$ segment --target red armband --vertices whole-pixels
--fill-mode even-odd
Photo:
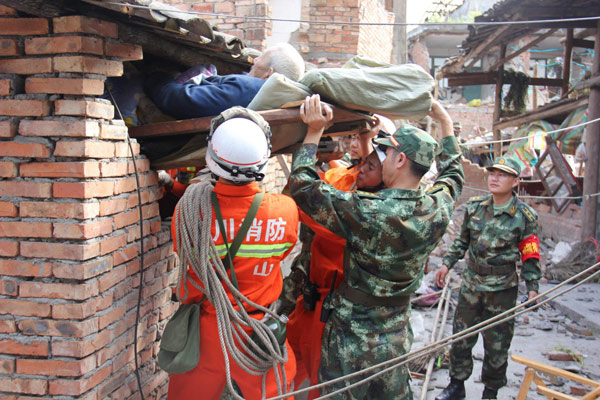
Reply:
[[[540,259],[539,250],[539,238],[535,235],[531,235],[519,243],[519,250],[521,254],[521,261],[523,262],[530,258]]]

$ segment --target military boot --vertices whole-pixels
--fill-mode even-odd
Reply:
[[[442,393],[435,398],[435,400],[460,400],[465,398],[465,392],[464,381],[460,380],[453,379],[451,378],[450,384],[444,389]]]
[[[496,400],[497,398],[497,390],[492,389],[485,387],[482,396],[482,400]]]

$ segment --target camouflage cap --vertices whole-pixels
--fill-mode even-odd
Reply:
[[[485,168],[488,170],[496,169],[501,170],[517,177],[519,177],[521,170],[521,166],[518,161],[511,157],[506,156],[503,156],[496,158],[493,164]]]
[[[430,167],[440,150],[440,146],[434,138],[422,130],[408,124],[403,124],[394,134],[386,138],[377,138],[373,140],[377,143],[386,146],[394,147],[397,151],[405,153],[410,160],[425,167]]]

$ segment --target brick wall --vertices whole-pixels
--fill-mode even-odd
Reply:
[[[201,14],[197,16],[206,20],[218,26],[219,31],[236,36],[243,40],[246,46],[261,49],[265,48],[265,40],[271,33],[272,25],[271,21],[248,19],[244,19],[244,17],[271,17],[271,11],[267,0],[234,0],[224,1],[210,0],[200,1],[178,0],[163,0],[164,3],[168,3],[185,11],[192,11],[200,13],[209,13],[231,15],[235,15],[237,18],[229,18],[225,16],[203,15]]]
[[[382,62],[390,62],[391,60],[393,47],[394,29],[392,25],[385,26],[371,25],[361,25],[359,29],[359,41],[357,50],[357,54],[367,56]],[[394,23],[394,14],[385,10],[385,2],[383,3],[379,0],[362,0],[360,3],[359,14],[361,22],[370,23],[368,22],[377,23],[383,22],[390,23]]]
[[[493,117],[493,105],[488,105],[488,104],[477,107],[471,107],[464,104],[447,104],[445,106],[453,120],[456,121],[461,122],[462,126],[462,137],[466,138],[477,133],[477,127],[482,127],[488,132],[492,131]]]
[[[409,57],[412,62],[420,66],[429,72],[430,70],[430,55],[427,47],[425,43],[425,37],[421,37],[417,40],[412,42],[411,43],[408,50]]]
[[[126,140],[126,126],[113,121],[114,111],[109,102],[98,98],[103,92],[105,77],[122,74],[122,60],[142,58],[141,48],[118,41],[117,25],[109,22],[77,16],[50,19],[21,17],[12,9],[0,5],[0,195],[0,381],[0,398],[42,398],[125,399],[138,397],[134,369],[134,335],[140,271],[137,195],[133,164]],[[165,393],[168,375],[158,370],[156,359],[161,329],[175,309],[170,300],[174,261],[168,228],[160,224],[157,201],[161,193],[157,185],[157,177],[146,158],[139,156],[139,145],[133,144],[140,181],[144,223],[144,276],[137,351],[145,398],[159,398]]]

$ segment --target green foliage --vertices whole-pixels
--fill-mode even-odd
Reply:
[[[582,368],[583,368],[584,361],[582,356],[578,353],[576,353],[569,349],[561,346],[557,346],[556,348],[555,346],[555,350],[564,352],[571,356],[572,356],[573,360]]]

